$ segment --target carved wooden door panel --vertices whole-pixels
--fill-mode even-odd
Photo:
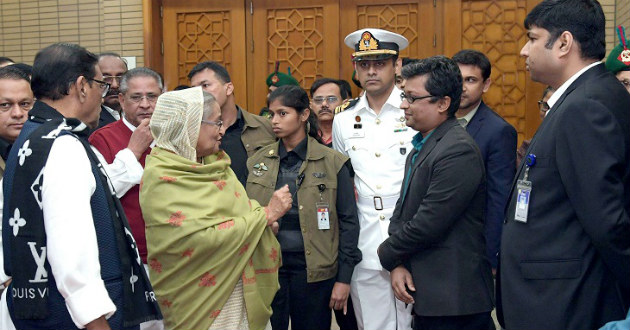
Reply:
[[[315,80],[322,77],[339,77],[339,0],[253,0],[253,56],[252,65],[248,70],[248,74],[251,78],[250,83],[250,100],[254,100],[249,107],[254,107],[257,111],[266,104],[267,88],[265,81],[267,76],[274,71],[275,61],[280,61],[280,71],[286,73],[289,66],[292,76],[296,78],[304,89],[308,90]],[[255,112],[253,108],[249,112]]]
[[[400,57],[422,58],[438,54],[434,44],[435,29],[437,22],[435,9],[431,0],[391,0],[387,2],[371,0],[341,0],[341,28],[340,32],[341,64],[341,73],[343,78],[350,81],[353,70],[351,55],[353,50],[343,44],[343,39],[350,33],[359,29],[369,27],[385,29],[405,36],[409,41],[409,47],[401,51]],[[358,89],[353,84],[353,95],[358,95]]]
[[[243,1],[197,0],[164,0],[163,5],[164,78],[169,90],[181,84],[189,85],[188,74],[197,63],[209,60],[217,61],[226,67],[235,86],[237,104],[246,104],[246,62],[245,43],[246,39],[245,30],[245,7]]]
[[[530,138],[537,128],[540,122],[536,101],[539,99],[543,86],[537,83],[532,82],[526,70],[525,59],[519,56],[520,51],[527,41],[527,37],[523,22],[528,12],[540,0],[458,0],[444,2],[444,19],[450,23],[444,25],[444,54],[450,57],[462,49],[475,49],[484,53],[489,58],[492,65],[492,84],[488,92],[484,96],[484,101],[507,121],[515,127],[519,136],[519,143],[525,138]]]

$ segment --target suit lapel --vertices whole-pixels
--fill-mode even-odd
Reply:
[[[455,125],[459,125],[455,118],[450,118],[437,127],[433,133],[424,144],[417,157],[414,163],[408,178],[403,182],[404,186],[402,191],[409,191],[408,189],[416,170],[425,160],[435,147],[438,141]],[[414,154],[418,152],[414,147],[413,152],[409,156],[406,163],[409,164]],[[407,165],[405,174],[409,171],[409,167]]]
[[[466,126],[466,130],[473,138],[477,134],[483,125],[483,121],[485,120],[486,116],[486,108],[485,110],[486,105],[482,101],[479,106],[477,111],[470,121]]]

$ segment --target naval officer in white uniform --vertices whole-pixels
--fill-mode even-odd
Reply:
[[[354,49],[353,62],[360,82],[365,92],[361,97],[348,102],[338,108],[333,124],[333,148],[350,157],[355,174],[354,181],[358,197],[357,202],[360,225],[359,247],[364,259],[356,266],[351,283],[351,295],[359,329],[404,330],[411,329],[411,308],[395,298],[391,285],[389,272],[381,267],[376,251],[378,247],[388,236],[389,221],[400,193],[406,157],[413,147],[411,141],[416,132],[405,125],[404,111],[400,109],[402,91],[395,86],[395,68],[399,51],[408,46],[408,40],[399,34],[379,29],[366,28],[351,33],[345,39],[345,44]]]

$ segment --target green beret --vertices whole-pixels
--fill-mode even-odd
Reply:
[[[287,74],[280,72],[274,72],[267,77],[266,82],[267,86],[274,86],[278,87],[286,85],[292,85],[299,86],[299,82],[289,74]]]
[[[625,37],[624,28],[621,26],[617,26],[617,32],[619,37],[620,43],[612,50],[607,59],[605,63],[606,69],[615,74],[620,71],[630,70],[630,49],[627,48]]]
[[[288,85],[300,86],[297,80],[291,76],[291,71],[288,67],[288,74],[283,73],[279,72],[279,68],[280,62],[276,60],[274,72],[269,75],[266,80],[267,87],[273,86],[278,87]]]

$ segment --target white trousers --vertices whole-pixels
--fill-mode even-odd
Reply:
[[[411,330],[412,312],[413,305],[409,305],[405,307],[404,303],[396,299],[393,291],[391,287],[390,275],[388,271],[384,270],[375,270],[360,268],[355,268],[351,282],[351,295],[358,326],[359,330]]]

